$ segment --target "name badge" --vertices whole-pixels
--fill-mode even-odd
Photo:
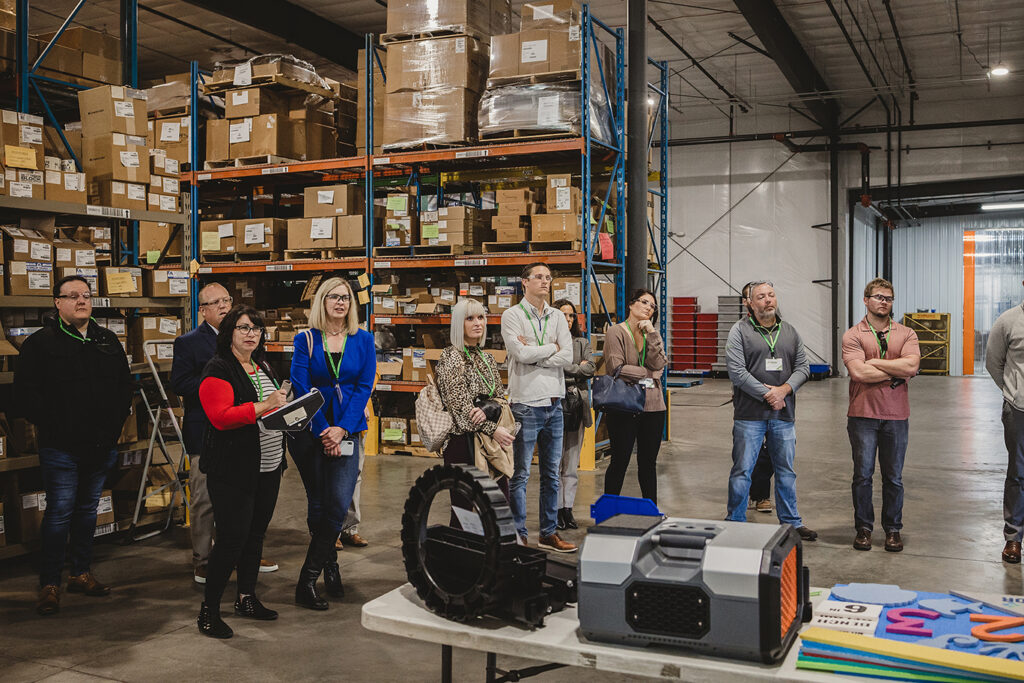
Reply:
[[[783,362],[781,358],[767,358],[765,361],[765,367],[766,371],[783,371]]]
[[[340,447],[340,452],[341,456],[349,456],[353,455],[354,451],[354,441],[350,439],[346,439],[341,442]]]
[[[655,386],[655,381],[651,378],[645,378],[639,381],[639,385],[646,389],[653,389]]]

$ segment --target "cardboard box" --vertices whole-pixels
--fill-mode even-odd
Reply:
[[[109,297],[142,297],[142,269],[137,267],[119,266],[106,266],[101,269],[101,295]]]
[[[143,273],[144,295],[151,297],[176,297],[187,296],[189,292],[190,276],[188,271],[171,269],[145,269]]]
[[[44,170],[33,170],[9,168],[3,172],[3,179],[0,183],[0,193],[7,196],[37,199],[45,198]]]
[[[188,148],[190,144],[190,126],[191,120],[189,116],[173,116],[153,119],[147,125],[147,131],[152,133],[152,140],[150,145],[152,148],[164,150],[166,156],[176,159],[179,163],[187,161]],[[185,156],[181,157],[182,151]]]
[[[112,133],[121,133],[145,137],[147,133],[147,114],[146,95],[144,91],[115,85],[108,85],[79,92],[78,100],[84,138],[108,135]]]
[[[403,363],[401,361],[397,362],[389,362],[379,361],[377,364],[377,370],[380,380],[385,381],[400,381],[402,376]]]
[[[493,45],[489,73],[489,78],[502,78],[535,74],[577,70],[581,67],[580,50],[580,29],[578,25],[565,30],[551,30],[544,28],[524,29],[521,33],[498,36],[492,41]]]
[[[17,168],[43,170],[44,143],[43,132],[44,126],[42,117],[3,109],[0,113],[0,149],[2,164],[6,169]]]
[[[200,222],[200,254],[211,253],[227,253],[236,251],[235,230],[235,221],[223,219],[217,220],[206,220]]]
[[[547,213],[572,213],[579,214],[582,210],[582,195],[580,187],[572,187],[572,179],[570,174],[548,175],[545,191],[545,209]]]
[[[46,506],[45,492],[41,491],[20,494],[21,543],[37,540],[40,536],[41,525]]]
[[[582,239],[582,226],[579,214],[563,213],[556,214],[544,214],[531,216],[531,241],[573,241]]]
[[[96,260],[95,247],[88,243],[71,239],[61,238],[56,238],[53,243],[54,249],[54,264],[58,267],[85,267],[92,268],[96,266]]]
[[[229,157],[234,159],[266,155],[272,155],[296,159],[305,151],[296,148],[294,129],[296,122],[277,114],[268,114],[229,121]]]
[[[137,183],[148,183],[150,179],[150,157],[148,148],[144,137],[119,133],[83,138],[83,167],[90,180],[109,179]]]
[[[352,249],[365,247],[365,236],[366,232],[364,216],[360,215],[340,216],[335,219],[337,228],[337,243],[338,248]],[[374,237],[380,236],[382,223],[380,220],[375,220],[374,231]]]
[[[122,87],[117,85],[123,81],[123,70],[120,58],[110,58],[83,51],[82,58],[82,66],[83,76],[90,81],[112,84],[112,87]]]
[[[566,31],[572,26],[579,27],[582,20],[582,9],[578,0],[541,0],[524,4],[521,11],[521,30],[536,29],[554,29]]]
[[[280,96],[269,88],[263,87],[253,87],[230,90],[224,93],[225,105],[225,118],[230,119],[249,117],[254,117],[266,114],[288,115],[288,102],[286,98]]]
[[[175,158],[167,156],[166,150],[162,149],[150,149],[150,169],[151,177],[154,175],[159,175],[179,178],[181,161]]]
[[[154,192],[158,192],[165,195],[176,197],[180,196],[181,190],[180,179],[176,176],[151,174],[150,179],[150,190]]]
[[[11,261],[5,265],[6,293],[12,296],[22,295],[35,296],[52,296],[53,278],[53,266],[51,262],[23,261]]]
[[[101,490],[101,495],[98,501],[96,527],[114,523],[114,519],[113,498],[112,491],[108,489]]]
[[[88,182],[89,204],[136,210],[147,210],[147,189],[146,184],[130,183],[107,178]]]
[[[150,191],[147,196],[148,198],[148,209],[151,211],[174,213],[178,213],[178,202],[179,198],[177,194],[172,195],[159,192]]]
[[[494,232],[528,230],[530,223],[530,218],[526,215],[507,215],[499,214],[491,217],[491,226]],[[498,241],[504,241],[499,238]]]
[[[295,250],[333,249],[338,245],[336,219],[333,217],[297,218],[287,220],[287,250]]]
[[[45,198],[49,200],[83,205],[87,204],[87,187],[85,174],[74,171],[54,170],[47,168],[44,173],[45,177]]]
[[[53,240],[41,232],[32,229],[9,226],[0,227],[3,232],[4,258],[7,263],[16,261],[49,263],[53,263]]]
[[[410,246],[417,242],[418,236],[418,223],[415,216],[408,216],[403,218],[385,218],[384,235],[383,246],[389,247],[404,246]]]
[[[497,216],[525,216],[539,213],[539,209],[537,193],[532,188],[516,188],[512,189],[500,189],[495,191],[495,200],[497,204]]]
[[[156,259],[167,244],[175,227],[173,223],[140,221],[138,228],[138,244],[141,263],[155,263]],[[166,256],[168,258],[182,258],[183,230],[179,229],[175,238],[169,247]]]
[[[119,59],[121,52],[120,40],[117,36],[98,32],[84,27],[72,26],[63,31],[56,44],[111,59]],[[47,33],[36,36],[39,40],[49,42],[56,33]]]
[[[440,207],[436,211],[422,212],[421,221],[453,220],[472,221],[483,222],[488,220],[494,212],[470,206],[456,206],[454,207]]]
[[[451,29],[456,26],[460,32],[489,36],[507,33],[511,26],[511,13],[508,0],[447,0],[440,2],[433,0],[393,0],[388,3],[386,33],[418,33],[439,29]]]
[[[279,252],[283,250],[286,240],[286,220],[277,218],[261,218],[235,221],[235,245],[237,253]]]
[[[230,147],[229,143],[230,123],[228,119],[211,119],[206,122],[206,160],[213,161],[220,161],[230,159]]]
[[[342,184],[323,186],[312,186],[304,188],[304,197],[303,214],[306,218],[362,214],[364,210],[363,189],[355,184]]]
[[[408,445],[408,422],[405,418],[385,417],[380,417],[380,440],[382,444],[397,445]]]
[[[514,77],[519,75],[519,33],[493,36],[491,40],[491,52],[489,70],[489,78],[499,78]]]
[[[97,260],[101,259],[101,253],[105,252],[109,254],[111,246],[112,233],[110,226],[80,226],[70,235],[73,239],[91,244],[95,247],[97,254]]]
[[[388,63],[393,71],[389,71],[385,90],[389,94],[405,91],[418,92],[433,88],[464,88],[480,93],[484,89],[489,63],[487,45],[476,38],[464,36],[457,36],[424,40],[392,43],[387,46]]]
[[[403,350],[403,381],[425,382],[428,375],[432,374],[427,362],[426,354],[427,350],[422,348],[407,348]]]
[[[582,280],[578,277],[558,277],[553,279],[550,291],[550,303],[560,299],[569,299],[579,310],[582,305],[581,295]],[[615,306],[616,294],[614,282],[601,281],[598,287],[591,279],[590,290],[592,315],[603,314],[605,309],[601,304],[601,297],[603,296],[606,307],[614,312]]]
[[[424,91],[391,93],[386,95],[386,115],[384,124],[382,145],[384,149],[393,148],[397,149],[424,144],[440,144],[459,143],[476,140],[478,127],[477,122],[477,111],[480,95],[471,89],[457,88],[440,88]]]
[[[134,345],[139,345],[148,341],[172,341],[181,334],[181,320],[174,316],[160,315],[147,315],[136,318],[129,329],[129,341]]]
[[[98,296],[100,291],[99,282],[99,269],[96,267],[61,267],[56,269],[55,276],[58,280],[68,276],[75,275],[82,277],[86,280],[93,295]]]

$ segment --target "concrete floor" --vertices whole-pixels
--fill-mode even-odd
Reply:
[[[100,679],[162,681],[197,680],[295,681],[334,678],[361,681],[425,681],[439,678],[439,647],[369,632],[360,626],[360,605],[406,582],[399,546],[400,512],[408,489],[429,461],[417,457],[368,457],[364,475],[362,532],[372,545],[339,554],[348,595],[324,614],[297,608],[291,602],[294,581],[305,551],[304,498],[296,469],[288,470],[266,545],[266,555],[282,565],[277,573],[260,575],[260,597],[282,613],[278,622],[259,623],[228,617],[237,635],[225,642],[200,637],[194,624],[202,592],[191,580],[187,534],[182,529],[126,547],[110,544],[98,545],[93,569],[99,578],[116,586],[109,599],[65,594],[60,615],[42,620],[33,612],[36,578],[27,559],[0,566],[0,681],[82,681]],[[1022,567],[1002,564],[1001,501],[1006,458],[999,419],[1000,395],[988,379],[921,377],[913,380],[910,445],[905,473],[904,553],[853,551],[849,447],[845,431],[846,380],[809,382],[799,395],[797,461],[799,505],[806,524],[820,532],[819,542],[805,545],[813,585],[858,581],[897,583],[909,588],[942,591],[952,588],[1022,594]],[[724,516],[730,456],[731,411],[728,382],[713,381],[673,395],[673,441],[662,449],[659,465],[661,508],[670,515],[720,519]],[[483,676],[484,654],[455,651],[456,680],[480,680]],[[577,509],[580,518],[603,485],[603,466],[582,474]],[[537,679],[596,682],[629,679],[580,669],[563,669]],[[536,484],[531,482],[531,535],[535,541]],[[638,495],[635,474],[630,470],[624,495]],[[499,657],[498,667],[511,668],[530,663]],[[753,513],[753,522],[772,523],[775,516]],[[585,534],[582,530],[566,535],[577,543]],[[224,608],[230,609],[233,586],[229,586]],[[876,509],[881,490],[876,476]]]

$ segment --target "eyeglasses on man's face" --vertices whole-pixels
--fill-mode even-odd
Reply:
[[[69,294],[63,294],[56,297],[58,299],[64,299],[77,302],[79,300],[87,302],[91,302],[92,298],[91,293],[71,293]]]
[[[889,296],[878,294],[874,294],[867,298],[873,299],[879,302],[884,303],[891,303],[895,300],[893,296]]]
[[[338,302],[349,303],[351,300],[351,296],[348,294],[326,294],[325,299],[328,303],[333,304]]]
[[[200,307],[218,307],[222,305],[229,305],[233,302],[233,298],[231,296],[227,296],[214,300],[199,304]]]
[[[251,325],[236,325],[234,329],[239,332],[246,336],[258,335],[262,333],[263,327]]]

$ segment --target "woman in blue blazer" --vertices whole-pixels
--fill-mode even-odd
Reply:
[[[317,591],[316,582],[322,571],[328,595],[341,598],[344,593],[337,561],[335,542],[342,528],[359,474],[361,435],[367,428],[366,411],[376,372],[375,344],[372,334],[358,327],[358,310],[353,288],[345,279],[334,277],[320,285],[313,300],[309,318],[310,329],[294,336],[290,378],[298,396],[316,387],[324,397],[324,405],[312,420],[309,430],[300,433],[292,442],[291,451],[306,490],[308,502],[307,524],[312,537],[296,588],[295,600],[298,605],[316,610],[328,610],[328,602]]]

